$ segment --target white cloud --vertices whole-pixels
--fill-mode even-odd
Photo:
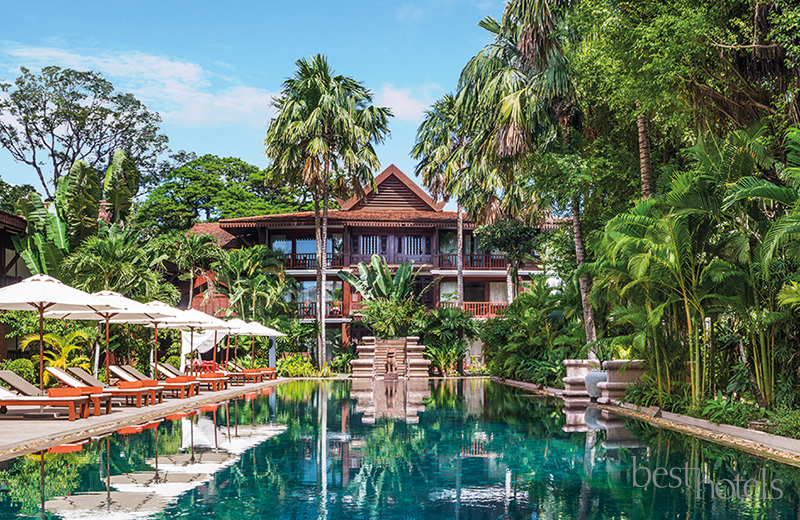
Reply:
[[[97,70],[113,83],[116,89],[132,93],[150,108],[160,112],[165,122],[195,127],[200,126],[211,127],[236,123],[253,127],[264,127],[275,112],[271,105],[273,94],[259,88],[230,84],[230,78],[223,78],[205,70],[198,64],[135,51],[127,52],[109,52],[90,55],[56,48],[24,46],[13,42],[0,42],[0,64],[13,65],[14,75],[19,65],[35,69],[50,65],[55,65],[82,70]]]
[[[418,121],[422,119],[424,112],[432,103],[436,97],[442,93],[443,89],[437,84],[426,84],[413,89],[409,88],[403,88],[399,89],[390,84],[384,84],[376,96],[376,104],[379,106],[386,106],[391,108],[395,117],[400,120],[411,121]]]

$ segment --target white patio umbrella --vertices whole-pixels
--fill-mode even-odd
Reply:
[[[179,310],[180,314],[173,318],[169,318],[159,321],[157,326],[164,328],[186,330],[190,330],[190,344],[193,350],[194,344],[194,330],[227,330],[229,327],[227,322],[194,309],[189,310]],[[155,327],[155,324],[147,324],[148,327]],[[182,357],[182,370],[184,361]]]
[[[271,337],[286,336],[286,335],[274,329],[267,327],[260,323],[254,321],[252,322],[248,322],[245,329],[251,336],[251,357],[255,360],[254,351],[254,340],[255,336],[266,336]]]
[[[43,391],[43,322],[45,311],[73,312],[86,311],[94,313],[98,312],[118,310],[115,306],[87,293],[66,285],[52,277],[42,274],[37,274],[15,284],[0,289],[0,309],[9,310],[33,310],[39,313],[40,345],[40,391]]]
[[[248,323],[238,318],[233,319],[227,322],[230,327],[233,327],[229,331],[229,335],[234,335],[235,339],[234,354],[236,360],[238,348],[238,336],[243,335],[249,335]],[[228,352],[226,352],[226,365],[229,360],[229,342],[228,344]]]
[[[154,306],[149,306],[133,300],[113,291],[103,290],[91,295],[110,305],[116,306],[115,310],[92,311],[86,312],[51,311],[46,314],[47,318],[79,320],[93,320],[99,318],[105,321],[106,335],[106,353],[105,360],[106,382],[109,382],[109,329],[110,323],[132,323],[145,320],[149,321],[169,318],[170,314]]]

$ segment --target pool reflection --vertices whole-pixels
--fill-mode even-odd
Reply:
[[[280,386],[272,395],[246,395],[242,399],[167,416],[164,420],[126,428],[106,437],[19,458],[0,468],[0,481],[7,490],[0,495],[0,517],[44,516],[66,518],[116,517],[259,518],[650,518],[654,516],[690,518],[798,518],[798,469],[624,419],[588,407],[578,419],[576,409],[562,410],[561,402],[478,379],[432,381],[429,385],[301,381]],[[779,500],[725,500],[704,495],[697,499],[693,490],[633,486],[633,458],[647,467],[699,467],[713,480],[764,473],[769,479],[782,478],[784,496]]]

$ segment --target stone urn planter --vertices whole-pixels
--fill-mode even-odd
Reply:
[[[605,404],[615,404],[618,399],[624,396],[626,388],[641,377],[644,372],[644,361],[640,360],[612,360],[602,363],[607,372],[607,378],[605,382],[601,382],[597,385],[603,394],[598,398],[598,403]]]
[[[603,370],[597,370],[597,369],[589,372],[584,379],[586,389],[592,401],[594,401],[601,397],[602,391],[598,386],[599,383],[607,381],[607,371]]]

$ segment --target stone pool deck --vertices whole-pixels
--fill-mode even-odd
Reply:
[[[656,426],[680,432],[694,437],[739,449],[757,456],[768,458],[784,463],[800,467],[800,440],[785,437],[724,424],[718,424],[698,418],[663,411],[656,407],[640,408],[626,404],[605,405],[593,403],[589,406],[624,417],[636,419]],[[563,391],[558,389],[542,387],[535,384],[492,377],[492,380],[511,386],[523,389],[539,395],[562,397]]]
[[[162,418],[167,415],[196,409],[202,406],[226,401],[294,380],[289,378],[279,378],[273,381],[230,387],[226,390],[215,392],[201,391],[199,395],[185,399],[169,398],[165,395],[163,403],[139,408],[132,406],[118,406],[116,400],[111,414],[69,421],[65,408],[55,409],[59,417],[25,418],[24,414],[39,413],[39,407],[10,407],[8,413],[0,416],[0,461],[6,460],[61,444],[66,444],[109,433],[125,426],[135,425]]]

